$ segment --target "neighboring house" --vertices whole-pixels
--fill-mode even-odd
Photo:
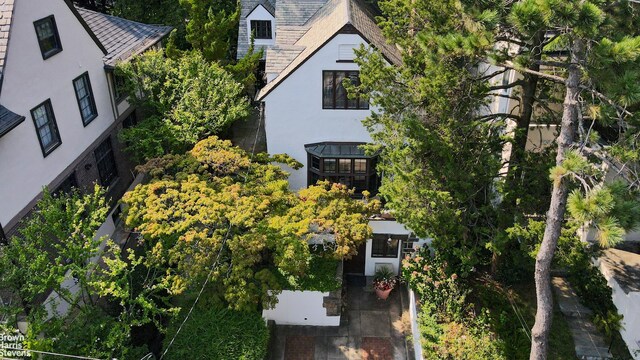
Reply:
[[[600,269],[608,284],[612,289],[612,299],[618,311],[623,317],[621,323],[622,327],[620,333],[634,359],[640,359],[640,254],[640,243],[635,243],[635,252],[618,249],[608,249],[604,250],[602,255],[596,262]]]
[[[108,188],[108,195],[116,201],[133,181],[132,164],[126,160],[116,135],[121,128],[135,123],[135,112],[119,90],[112,71],[116,61],[123,61],[157,44],[170,31],[170,27],[141,24],[79,8],[64,0],[0,0],[0,185],[0,238],[15,232],[18,222],[29,213],[41,195],[43,185],[54,191],[65,191],[72,187],[89,188],[96,182]]]
[[[365,190],[375,194],[380,184],[376,171],[377,156],[367,154],[358,146],[372,141],[362,122],[372,111],[366,99],[349,99],[341,81],[347,77],[356,83],[359,79],[359,67],[354,61],[354,49],[363,45],[378,48],[390,64],[401,64],[401,57],[396,48],[386,43],[384,36],[374,20],[374,14],[365,3],[358,0],[277,0],[277,4],[267,0],[243,0],[239,31],[238,56],[242,56],[249,47],[252,28],[256,44],[266,48],[265,68],[267,83],[258,93],[257,100],[263,103],[267,151],[273,154],[286,153],[305,165],[301,170],[285,169],[291,173],[289,180],[292,190],[299,190],[324,179],[345,184],[360,194]],[[404,253],[412,251],[418,243],[409,230],[394,220],[381,217],[370,222],[374,236],[358,250],[358,255],[345,263],[344,273],[373,275],[377,266],[391,266],[397,273]]]

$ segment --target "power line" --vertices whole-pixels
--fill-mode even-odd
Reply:
[[[169,350],[180,332],[192,313],[194,309],[205,289],[216,267],[230,233],[231,228],[232,226],[230,221],[227,230],[222,242],[222,245],[214,262],[211,267],[207,276],[197,296],[184,319],[181,323],[173,337],[160,357],[160,360],[162,360]],[[251,151],[249,165],[245,173],[243,181],[243,185],[246,183],[253,161],[256,146],[259,135],[263,117],[262,110],[260,108],[258,116],[258,124]],[[147,359],[150,354],[146,354],[141,360]]]

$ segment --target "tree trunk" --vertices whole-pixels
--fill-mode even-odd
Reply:
[[[539,75],[525,73],[523,76],[522,91],[520,98],[520,104],[519,118],[516,122],[516,126],[514,130],[514,137],[508,162],[508,170],[505,180],[505,195],[500,205],[501,211],[498,225],[499,229],[498,233],[502,233],[506,229],[513,226],[515,210],[517,199],[516,193],[521,179],[523,170],[521,164],[525,154],[528,135],[529,126],[532,120],[536,93],[539,80]],[[531,45],[532,51],[531,56],[532,60],[529,70],[540,71],[540,64],[534,60],[541,60],[542,56],[542,45],[545,33],[541,30],[535,36]],[[493,274],[497,273],[501,261],[501,257],[498,253],[494,251],[491,262],[491,271]],[[506,243],[500,253],[503,254],[509,249],[510,244]]]
[[[550,277],[551,264],[562,228],[568,194],[567,180],[563,178],[554,181],[550,206],[547,216],[546,225],[542,243],[536,259],[535,270],[535,277],[537,304],[535,323],[532,329],[532,340],[530,356],[530,360],[543,360],[547,358],[548,338],[552,322],[553,301]],[[579,111],[578,97],[580,90],[581,71],[577,64],[583,63],[585,56],[585,45],[583,40],[575,39],[571,49],[571,62],[566,83],[566,93],[563,106],[563,112],[560,135],[557,141],[558,149],[556,164],[560,167],[564,162],[566,153],[570,148],[574,140]]]

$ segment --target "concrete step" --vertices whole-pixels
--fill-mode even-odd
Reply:
[[[599,360],[612,359],[613,357],[609,352],[607,348],[597,347],[586,347],[576,346],[575,349],[577,358],[583,360]]]

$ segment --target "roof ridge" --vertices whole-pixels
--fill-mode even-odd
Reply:
[[[342,0],[345,1],[346,11],[346,22],[350,24],[352,23],[352,13],[351,4],[352,4],[351,0]]]
[[[103,16],[107,17],[112,18],[120,19],[129,22],[145,26],[161,26],[166,27],[170,25],[156,24],[151,24],[143,23],[138,21],[132,20],[122,17],[101,12],[74,5],[76,9],[89,12]]]

